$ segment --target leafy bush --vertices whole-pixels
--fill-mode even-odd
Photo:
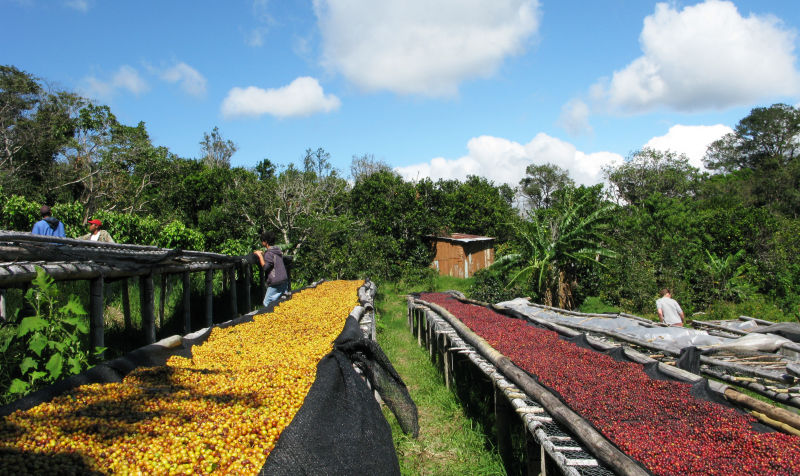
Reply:
[[[787,321],[795,321],[794,317],[790,314],[785,313],[771,300],[761,295],[754,295],[739,303],[728,302],[722,301],[716,302],[710,306],[705,314],[697,315],[693,315],[691,319],[700,320],[712,320],[735,319],[742,315],[776,322]]]
[[[58,291],[53,281],[42,268],[37,268],[37,275],[25,297],[34,311],[33,315],[22,318],[14,331],[7,331],[0,335],[0,360],[2,364],[0,374],[0,386],[4,391],[2,400],[7,403],[57,380],[63,375],[76,374],[89,367],[89,357],[84,341],[89,331],[86,313],[75,295],[69,295],[66,304],[60,305],[58,301]],[[96,349],[99,353],[105,349]]]
[[[590,296],[585,299],[579,308],[580,312],[589,313],[613,314],[618,313],[622,310],[617,307],[605,303],[600,297],[594,296]]]
[[[34,224],[39,218],[39,210],[40,206],[34,202],[29,201],[24,197],[17,195],[12,195],[6,202],[2,209],[2,228],[10,230],[23,231],[28,232],[32,230]]]
[[[204,236],[199,232],[189,228],[177,220],[173,220],[162,228],[158,234],[157,245],[166,248],[176,248],[192,250],[203,250],[204,242]]]
[[[489,269],[484,269],[477,271],[474,275],[474,280],[467,293],[470,297],[476,300],[485,302],[494,303],[505,301],[528,295],[522,287],[518,286],[508,286],[504,283],[508,280]]]

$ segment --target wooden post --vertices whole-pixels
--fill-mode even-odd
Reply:
[[[423,315],[427,313],[427,311],[423,311],[420,315],[418,319],[417,328],[417,334],[418,346],[422,346],[422,337],[423,319]]]
[[[163,327],[164,323],[165,306],[166,294],[167,294],[168,276],[162,273],[161,276],[161,281],[159,309],[159,328]]]
[[[239,316],[238,311],[237,283],[236,278],[236,271],[235,267],[231,267],[228,271],[229,275],[229,279],[228,280],[229,284],[230,296],[230,306],[231,320]]]
[[[7,314],[6,293],[6,289],[3,287],[0,291],[0,321],[7,321]]]
[[[205,322],[207,327],[211,327],[213,324],[213,270],[205,270]]]
[[[264,272],[262,267],[260,265],[259,268],[260,290],[259,300],[263,305],[264,296],[265,298],[267,288],[266,281],[267,276]]]
[[[184,335],[191,332],[191,311],[190,307],[191,291],[190,273],[187,271],[182,273],[183,291],[183,327]]]
[[[501,389],[494,385],[494,406],[496,433],[496,437],[498,446],[498,450],[505,467],[508,474],[512,474],[513,460],[513,455],[510,431],[510,426],[512,415],[510,415],[511,410],[510,405]]]
[[[527,427],[525,430],[525,436],[526,476],[538,476],[544,472],[542,462],[542,453],[543,449],[537,442],[534,436]]]
[[[252,310],[251,289],[251,280],[252,266],[248,263],[243,266],[243,276],[242,276],[244,283],[244,304],[247,314]]]
[[[123,319],[124,319],[125,332],[129,335],[132,327],[131,314],[129,292],[128,283],[128,278],[121,279],[122,291]]]
[[[104,309],[104,280],[102,275],[90,281],[90,333],[89,337],[90,343],[90,349],[92,353],[99,347],[104,347],[104,319],[103,315]],[[102,354],[95,357],[102,362]]]
[[[140,306],[142,318],[142,327],[145,334],[145,340],[147,344],[155,343],[156,339],[154,300],[154,291],[153,278],[152,274],[140,276]]]

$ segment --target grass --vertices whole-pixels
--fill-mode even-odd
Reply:
[[[391,426],[402,475],[458,475],[462,474],[501,475],[506,474],[499,455],[491,446],[478,424],[466,416],[462,405],[454,393],[446,388],[441,375],[432,364],[426,350],[419,346],[407,327],[405,293],[428,290],[419,285],[415,286],[388,283],[379,286],[376,302],[379,326],[378,342],[406,384],[418,410],[420,430],[417,440],[403,434],[393,415],[385,410],[387,418]],[[435,291],[454,289],[465,290],[470,281],[454,278],[437,278],[434,282]]]

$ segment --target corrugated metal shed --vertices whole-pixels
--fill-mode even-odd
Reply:
[[[478,270],[491,265],[494,261],[494,238],[482,236],[457,233],[444,236],[430,236],[431,245],[435,252],[435,256],[431,266],[439,271],[439,275],[466,278],[471,276]]]

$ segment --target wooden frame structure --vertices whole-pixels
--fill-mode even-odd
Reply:
[[[478,270],[490,266],[494,261],[494,238],[460,233],[456,233],[445,236],[427,236],[435,255],[431,266],[438,271],[440,276],[450,276],[462,278],[467,278],[471,276]]]
[[[215,321],[232,319],[252,310],[254,302],[252,296],[253,266],[258,266],[258,259],[253,255],[237,256],[135,245],[93,242],[85,240],[41,236],[28,233],[0,231],[0,288],[26,288],[35,277],[39,266],[56,281],[89,280],[90,295],[89,300],[90,348],[104,347],[104,288],[106,283],[119,280],[125,281],[122,290],[123,311],[126,327],[130,326],[130,300],[127,283],[129,279],[138,279],[140,292],[139,296],[143,330],[147,345],[156,342],[154,277],[161,276],[162,287],[168,275],[180,275],[183,285],[183,334],[191,333],[190,273],[204,273],[205,291],[205,304],[204,325],[209,328]],[[222,272],[224,286],[228,289],[228,315],[215,319],[213,311],[213,280],[215,272]],[[266,287],[263,274],[259,269],[260,295],[255,298],[256,303],[260,302]],[[164,305],[162,292],[160,307],[162,318]]]

